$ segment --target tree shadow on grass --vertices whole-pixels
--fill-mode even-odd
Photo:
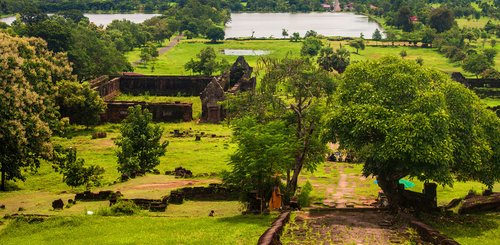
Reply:
[[[98,127],[94,127],[92,126],[88,127],[80,125],[72,125],[66,129],[63,135],[58,135],[61,137],[70,139],[74,137],[87,136],[91,137],[93,133],[101,132],[105,132],[109,133],[119,129],[120,125],[120,124],[116,125],[112,125],[108,127],[107,127],[103,130]]]
[[[237,224],[245,223],[248,224],[258,224],[259,226],[268,227],[270,226],[272,222],[276,219],[276,216],[272,215],[255,215],[251,214],[249,215],[240,215],[229,217],[225,217],[217,219],[218,222],[223,222]]]
[[[5,191],[1,191],[4,192],[8,192],[17,191],[21,190],[21,189],[16,182],[10,180],[5,182]]]
[[[457,214],[442,216],[434,217],[430,217],[426,218],[426,219],[430,225],[447,235],[454,238],[465,237],[471,238],[476,237],[483,236],[486,231],[494,230],[499,229],[500,219],[500,214],[496,213],[490,214],[462,215]]]

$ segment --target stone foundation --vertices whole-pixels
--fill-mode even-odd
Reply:
[[[113,101],[113,99],[121,93],[125,93],[134,95],[147,94],[158,96],[200,96],[202,103],[202,114],[201,121],[206,122],[217,123],[225,118],[225,111],[220,103],[225,99],[225,93],[235,93],[254,89],[256,84],[256,78],[251,76],[253,70],[241,55],[232,66],[229,73],[219,76],[149,76],[138,74],[125,73],[121,76],[116,77],[102,76],[90,82],[91,88],[97,91],[102,98],[106,101],[108,107],[106,111],[101,117],[102,122],[111,122],[115,123],[120,122],[127,116],[127,107],[134,106],[140,104],[143,108],[147,108],[153,115],[153,120],[159,122],[192,121],[192,104],[188,103],[155,103],[120,101]]]
[[[105,113],[101,115],[101,122],[107,122],[118,123],[127,117],[128,113],[128,108],[137,105],[141,105],[143,109],[148,109],[152,113],[153,117],[153,121],[160,122],[175,122],[182,121],[186,122],[192,120],[192,103],[155,103],[137,102],[115,101],[108,101],[107,104],[107,109]]]

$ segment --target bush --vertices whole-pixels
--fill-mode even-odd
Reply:
[[[120,201],[110,207],[103,208],[98,211],[98,214],[102,216],[118,216],[129,215],[133,215],[139,212],[141,210],[140,209],[136,204],[131,201]]]
[[[298,196],[298,200],[300,207],[306,207],[310,206],[310,194],[313,188],[311,184],[308,180],[301,189],[301,191],[299,195]]]

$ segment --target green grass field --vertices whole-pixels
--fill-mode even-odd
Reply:
[[[0,237],[1,244],[113,244],[255,244],[260,236],[270,225],[274,219],[275,215],[261,216],[250,215],[246,216],[208,217],[209,210],[205,210],[207,214],[203,217],[180,217],[162,218],[141,216],[119,217],[82,216],[76,217],[59,217],[51,218],[42,223],[29,223],[16,220],[1,232]]]
[[[495,23],[499,22],[489,17],[481,17],[480,19],[470,18],[471,19],[464,18],[460,18],[455,20],[460,28],[466,27],[473,28],[484,28],[484,27],[489,20],[490,20]]]
[[[478,244],[485,245],[496,245],[500,240],[500,213],[492,213],[490,214],[458,216],[454,215],[438,219],[432,218],[427,218],[426,222],[436,228],[441,232],[457,241],[458,243],[466,245],[474,245]]]
[[[287,40],[253,40],[243,41],[229,40],[216,44],[210,44],[202,39],[196,39],[194,40],[182,40],[175,48],[160,56],[156,62],[154,72],[152,72],[150,66],[144,67],[136,66],[134,71],[142,74],[169,75],[192,75],[190,71],[185,71],[184,66],[191,58],[195,58],[196,54],[202,49],[206,47],[213,47],[219,55],[220,58],[224,58],[230,63],[234,62],[237,56],[222,55],[223,49],[240,49],[267,50],[271,52],[268,56],[275,57],[283,57],[287,54],[297,56],[300,54],[301,42],[291,42]],[[376,46],[367,46],[365,50],[360,50],[359,54],[355,54],[355,50],[347,45],[347,42],[329,41],[324,40],[325,45],[330,45],[335,48],[340,47],[341,43],[351,51],[351,60],[355,61],[371,59],[376,59],[386,55],[394,55],[398,56],[402,50],[406,50],[408,55],[405,59],[414,60],[419,57],[423,58],[424,62],[424,66],[431,67],[441,71],[449,73],[454,72],[461,72],[468,76],[473,76],[462,70],[459,63],[450,63],[448,59],[443,56],[434,49],[404,46],[399,46],[393,47],[387,42],[388,47]],[[249,63],[258,73],[257,61],[260,56],[244,56]],[[127,54],[129,60],[133,60],[137,54],[134,51]],[[500,68],[500,58],[497,57],[496,67]]]
[[[277,57],[284,57],[289,51],[297,55],[300,53],[301,42],[291,42],[287,40],[263,40],[241,41],[225,41],[221,43],[213,44],[207,43],[207,40],[201,39],[195,39],[193,40],[182,40],[175,48],[160,56],[156,62],[155,71],[151,72],[150,66],[145,68],[139,66],[135,67],[135,72],[146,74],[180,75],[192,75],[192,73],[184,70],[184,64],[188,62],[191,58],[195,58],[196,54],[206,47],[210,47],[214,48],[221,58],[225,58],[230,63],[234,62],[238,56],[221,55],[221,52],[225,49],[254,49],[267,50],[271,51],[270,56]],[[246,56],[245,58],[251,66],[256,67],[257,60],[259,56]],[[135,52],[126,54],[129,60],[134,59]]]
[[[491,107],[500,106],[500,99],[496,98],[482,98],[484,99],[480,99],[488,106]]]

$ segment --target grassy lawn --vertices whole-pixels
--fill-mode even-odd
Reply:
[[[270,50],[271,52],[270,56],[279,57],[284,57],[289,51],[297,55],[300,53],[301,42],[291,42],[287,40],[263,40],[241,41],[225,41],[221,43],[214,44],[206,43],[208,40],[200,39],[194,39],[192,40],[183,40],[174,48],[159,57],[156,63],[154,72],[152,72],[149,66],[145,68],[139,66],[135,67],[135,72],[144,74],[169,75],[192,75],[190,71],[185,71],[184,66],[190,59],[195,57],[203,48],[210,47],[214,48],[221,58],[225,58],[230,63],[234,62],[238,56],[232,56],[220,54],[225,49],[249,49]],[[256,63],[259,56],[246,56],[245,58],[251,66],[256,67]]]
[[[466,245],[474,245],[478,244],[485,245],[495,245],[499,243],[500,239],[500,213],[490,213],[492,214],[472,215],[464,215],[462,216],[454,215],[442,217],[438,219],[434,218],[427,218],[426,222],[434,227],[443,233],[457,241],[458,243]]]
[[[132,50],[133,51],[127,52],[125,56],[130,63],[133,63],[141,60],[140,56],[141,52],[141,48],[140,48],[137,47]],[[158,45],[158,50],[168,45],[170,41],[166,39],[166,40],[163,41],[161,45]]]
[[[205,217],[186,217],[160,218],[141,216],[119,217],[82,216],[76,217],[61,217],[51,218],[42,223],[31,223],[15,221],[3,230],[0,234],[1,244],[26,244],[27,240],[31,244],[154,244],[255,244],[260,236],[270,225],[274,219],[275,215],[261,216],[250,215],[246,216],[208,217],[209,209]]]
[[[195,39],[193,40],[182,40],[175,48],[160,56],[156,63],[154,72],[152,72],[150,67],[135,67],[135,72],[144,74],[167,75],[192,75],[191,72],[184,70],[184,65],[205,47],[213,47],[219,54],[219,58],[225,58],[230,64],[237,58],[235,56],[222,55],[223,49],[242,49],[265,50],[272,51],[268,56],[275,57],[283,57],[288,54],[295,55],[300,55],[301,42],[291,42],[287,40],[255,40],[243,41],[229,40],[216,44],[210,44],[202,39]],[[464,72],[458,63],[451,63],[443,56],[434,49],[430,48],[407,47],[399,46],[394,47],[390,46],[386,47],[376,46],[367,46],[365,50],[360,50],[359,54],[355,54],[354,49],[348,46],[346,42],[332,41],[324,41],[326,45],[330,45],[336,49],[342,45],[352,51],[351,60],[354,61],[370,59],[376,59],[386,55],[394,55],[398,56],[402,50],[406,50],[408,55],[405,59],[414,60],[419,57],[424,58],[424,66],[431,67],[449,73],[457,71],[463,73],[468,76],[472,75]],[[250,65],[257,69],[257,61],[260,56],[244,56]],[[135,54],[133,52],[128,54],[129,58]]]
[[[230,138],[231,134],[231,129],[225,125],[219,124],[198,124],[195,122],[187,122],[185,123],[160,123],[159,125],[164,129],[163,140],[169,140],[169,144],[166,155],[160,158],[160,164],[157,168],[163,173],[167,170],[172,170],[176,167],[181,166],[191,170],[194,174],[211,173],[219,173],[223,170],[227,170],[229,166],[227,164],[228,157],[235,147]],[[85,159],[86,164],[93,164],[102,166],[106,171],[104,175],[103,183],[105,186],[112,184],[118,179],[120,175],[117,168],[114,139],[119,136],[119,124],[107,124],[98,126],[93,129],[78,128],[70,133],[71,138],[53,137],[54,144],[60,144],[66,147],[73,147],[77,149],[79,158]],[[27,173],[27,178],[25,182],[8,182],[12,189],[20,189],[30,191],[46,191],[50,192],[71,191],[73,190],[62,182],[62,176],[54,171],[49,163],[42,162],[41,166],[37,173]],[[193,136],[175,138],[171,133],[176,129],[183,131],[189,131]],[[103,131],[107,133],[107,137],[102,139],[91,139],[91,134],[96,131]],[[199,141],[195,141],[194,134],[205,132],[205,136]],[[0,200],[5,194],[0,192]],[[216,136],[212,138],[212,134]]]
[[[500,106],[500,99],[496,98],[482,98],[484,99],[480,99],[488,106],[491,107]]]
[[[484,27],[489,20],[490,20],[494,23],[498,22],[493,19],[488,17],[482,17],[479,19],[472,18],[469,20],[466,18],[461,18],[455,20],[460,28],[466,27],[471,28],[484,28]]]

